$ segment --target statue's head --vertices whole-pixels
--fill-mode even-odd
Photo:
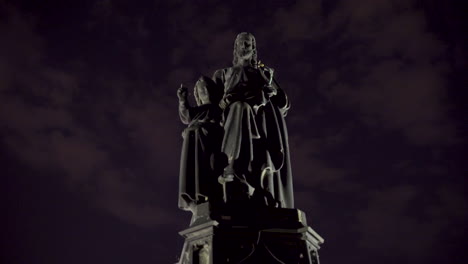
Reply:
[[[257,54],[255,37],[250,33],[245,32],[241,32],[243,33],[238,34],[235,41],[234,45],[233,58],[233,65],[237,65],[241,60],[250,60],[251,65],[256,65],[257,61]]]
[[[197,81],[194,88],[194,96],[198,105],[200,105],[212,103],[217,103],[220,99],[217,95],[216,89],[216,85],[214,81],[210,78],[205,76],[201,76]]]

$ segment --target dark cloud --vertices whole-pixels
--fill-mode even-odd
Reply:
[[[279,41],[286,43],[297,41],[309,40],[313,40],[320,36],[322,32],[323,22],[323,13],[320,1],[305,1],[299,0],[293,5],[291,7],[279,10],[274,15],[271,21],[268,21],[267,24],[271,24],[274,32]],[[293,50],[292,50],[292,52],[298,52]]]
[[[448,115],[447,84],[446,76],[448,68],[447,61],[441,59],[446,53],[446,47],[435,35],[428,30],[426,19],[422,10],[415,8],[415,3],[404,1],[381,1],[371,4],[367,1],[359,1],[351,3],[341,2],[329,17],[330,32],[339,27],[343,29],[334,46],[346,45],[346,49],[337,52],[344,62],[326,69],[321,76],[318,89],[328,97],[338,98],[338,102],[349,106],[360,113],[362,120],[372,126],[377,126],[403,133],[410,142],[418,145],[453,144],[459,140],[456,128]]]
[[[177,212],[177,174],[183,125],[178,120],[176,90],[182,82],[191,89],[199,75],[211,76],[214,70],[231,65],[234,38],[240,31],[255,33],[260,59],[275,69],[278,80],[293,103],[287,117],[297,206],[306,212],[313,228],[326,239],[322,257],[323,262],[394,262],[434,263],[450,260],[460,264],[467,258],[460,250],[466,235],[466,195],[463,190],[462,129],[458,111],[464,102],[455,90],[461,86],[464,50],[457,29],[435,30],[441,18],[454,13],[453,8],[440,9],[441,14],[428,12],[439,5],[434,2],[380,0],[334,1],[276,1],[260,4],[247,1],[232,3],[213,1],[145,1],[133,4],[117,1],[103,0],[71,7],[43,8],[27,3],[0,2],[0,143],[12,160],[8,174],[13,187],[21,186],[21,176],[13,171],[31,170],[38,179],[38,188],[48,190],[48,183],[79,200],[65,204],[92,208],[88,220],[101,228],[93,213],[108,215],[107,222],[118,221],[121,225],[112,231],[127,229],[134,235],[125,252],[159,262],[173,261],[180,250],[177,229],[185,228],[190,215]],[[58,214],[48,215],[50,208],[43,206],[40,211],[49,220]],[[141,255],[142,241],[147,241],[151,250]]]
[[[461,193],[457,191],[447,192],[447,187],[440,187],[433,192],[434,199],[430,203],[415,202],[422,192],[420,188],[408,185],[404,185],[386,188],[369,194],[369,202],[364,210],[358,212],[356,229],[360,231],[361,235],[358,240],[359,246],[367,250],[377,251],[384,258],[400,258],[417,263],[440,258],[438,251],[433,250],[443,237],[448,233],[453,233],[449,236],[460,236],[465,227],[460,226],[466,216],[466,210],[467,205]],[[421,207],[422,215],[413,213],[415,203]],[[454,261],[461,261],[461,255],[454,255],[450,259]],[[449,231],[455,227],[463,229],[456,232]]]
[[[173,119],[166,104],[173,99],[164,97],[138,98],[138,105],[129,100],[124,103],[118,94],[128,86],[135,85],[134,81],[124,79],[117,82],[110,80],[97,84],[111,87],[116,90],[116,96],[112,95],[106,98],[95,98],[91,101],[78,102],[84,81],[81,73],[57,68],[47,64],[44,46],[45,40],[35,31],[36,23],[22,14],[15,8],[8,6],[8,14],[5,21],[0,24],[1,34],[6,37],[1,49],[5,54],[0,62],[0,68],[8,70],[2,72],[7,78],[2,79],[2,93],[0,97],[0,116],[3,144],[30,166],[51,172],[55,171],[64,176],[63,182],[70,188],[103,209],[130,223],[148,227],[160,224],[173,222],[173,216],[167,214],[167,209],[144,201],[135,201],[135,196],[152,196],[141,190],[134,177],[130,177],[124,172],[126,168],[117,163],[113,145],[118,143],[107,140],[101,136],[99,132],[89,127],[89,122],[98,124],[105,113],[106,105],[114,108],[106,109],[118,117],[123,131],[119,132],[128,136],[129,141],[121,144],[133,146],[146,154],[145,162],[158,160],[175,168],[178,156],[177,152],[171,155],[161,153],[159,149],[166,149],[170,146],[177,146],[180,133],[177,123],[173,122],[171,127],[167,125],[162,126],[161,121]],[[153,174],[166,175],[175,174],[163,166],[151,166]],[[87,109],[102,111],[88,117],[86,122],[80,121],[80,114]],[[112,133],[113,126],[107,122],[104,133]],[[163,182],[169,179],[162,177]]]

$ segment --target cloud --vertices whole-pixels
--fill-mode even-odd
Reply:
[[[345,1],[341,2],[328,18],[329,33],[341,28],[342,32],[334,45],[340,49],[332,49],[340,59],[340,64],[331,63],[320,75],[318,90],[328,98],[333,98],[335,103],[354,110],[360,114],[362,121],[372,126],[403,133],[411,144],[421,145],[454,144],[459,139],[453,121],[448,117],[447,78],[447,62],[442,59],[446,54],[446,47],[436,36],[428,30],[424,13],[415,7],[414,3],[399,1],[379,1],[380,4],[364,0],[351,3]]]
[[[197,5],[191,2],[183,1],[173,1],[169,6],[169,11],[171,14],[168,19],[170,31],[171,46],[170,55],[172,67],[176,69],[195,68],[199,70],[199,72],[194,73],[190,81],[194,83],[195,79],[200,75],[204,75],[211,76],[216,68],[226,67],[232,58],[232,49],[234,39],[237,33],[231,28],[230,21],[234,15],[227,4],[211,3],[209,11],[202,5]],[[177,72],[173,72],[169,76],[177,76]],[[172,78],[167,81],[172,84]]]
[[[0,31],[2,35],[2,40],[0,43],[0,77],[0,91],[3,91],[9,88],[13,83],[14,79],[21,80],[25,76],[17,76],[20,74],[15,70],[20,68],[24,70],[20,73],[30,75],[34,69],[30,66],[37,64],[38,61],[42,59],[43,55],[42,51],[43,39],[35,34],[31,25],[35,24],[33,17],[23,17],[11,6],[1,1],[0,6],[5,17],[0,22]]]
[[[463,223],[467,216],[466,211],[467,205],[465,199],[457,187],[441,186],[428,198],[420,188],[408,185],[388,187],[369,193],[369,202],[364,209],[357,213],[356,217],[357,223],[356,230],[361,234],[358,238],[359,246],[364,249],[373,251],[385,259],[405,259],[409,261],[418,262],[441,259],[445,257],[439,256],[439,252],[444,252],[448,248],[441,245],[440,237],[449,238],[453,241],[461,240],[466,232],[466,227],[463,227]],[[462,260],[456,254],[449,257],[453,261]],[[450,235],[446,233],[455,228],[458,230]]]
[[[303,112],[308,110],[310,115],[302,115],[302,123],[313,122],[316,117],[324,116],[337,109],[355,114],[368,129],[381,129],[403,135],[412,144],[420,146],[452,145],[461,140],[454,121],[449,115],[450,111],[448,79],[449,63],[447,57],[448,47],[436,34],[430,31],[424,10],[419,7],[415,1],[377,0],[379,1],[359,0],[357,1],[339,1],[334,4],[325,4],[318,1],[297,1],[293,4],[283,7],[267,22],[251,26],[259,32],[258,39],[264,46],[260,53],[265,60],[278,70],[279,79],[293,102],[294,110]],[[319,111],[310,112],[311,104]],[[281,61],[281,65],[274,65],[275,61]],[[319,95],[328,100],[320,100]]]
[[[152,174],[162,187],[172,182],[177,172],[168,168],[176,168],[178,156],[161,152],[162,149],[170,149],[177,145],[180,134],[177,122],[173,122],[167,125],[161,125],[177,116],[177,106],[167,103],[172,99],[176,102],[176,96],[169,98],[157,88],[149,97],[144,89],[133,89],[145,85],[127,76],[114,77],[106,73],[91,75],[85,71],[54,67],[49,64],[46,39],[37,32],[37,23],[13,7],[7,5],[7,15],[0,20],[0,35],[4,36],[0,45],[0,76],[5,76],[0,81],[0,138],[6,146],[22,163],[43,173],[64,176],[61,180],[68,188],[93,204],[126,222],[148,228],[175,222],[168,207],[151,202],[169,194],[164,189],[156,194],[146,186]],[[90,96],[89,83],[99,90]],[[144,161],[134,158],[144,154]],[[86,61],[79,62],[86,68]],[[174,207],[176,207],[176,198],[174,194]],[[140,177],[130,176],[137,173]]]
[[[160,226],[172,224],[176,223],[180,221],[172,212],[165,207],[161,205],[155,197],[145,192],[145,188],[136,183],[136,175],[129,170],[119,170],[111,168],[107,170],[103,170],[97,178],[96,185],[99,190],[96,201],[101,208],[124,221],[145,228],[154,228]]]
[[[331,135],[330,137],[310,139],[300,136],[294,136],[289,139],[294,178],[294,187],[299,191],[308,190],[323,191],[333,193],[356,193],[360,191],[362,187],[359,183],[354,181],[350,176],[355,173],[355,169],[351,167],[338,163],[332,164],[326,161],[321,157],[324,153],[332,151],[336,148],[340,141],[340,135]]]
[[[328,10],[318,1],[300,0],[290,4],[280,4],[280,11],[271,6],[247,9],[224,3],[213,4],[210,8],[187,1],[170,2],[167,10],[168,18],[161,36],[151,26],[147,15],[130,15],[113,1],[100,1],[96,3],[88,30],[118,41],[130,55],[120,57],[118,66],[104,60],[97,66],[88,60],[79,61],[80,70],[54,66],[48,64],[47,41],[37,31],[37,23],[12,7],[8,8],[0,23],[0,35],[5,36],[0,44],[0,131],[3,141],[16,156],[31,167],[59,171],[71,188],[85,196],[104,210],[129,223],[151,227],[174,220],[167,207],[175,207],[176,198],[171,189],[176,190],[177,166],[180,150],[182,125],[178,121],[175,91],[181,82],[191,88],[200,74],[210,75],[215,69],[230,66],[234,39],[239,31],[251,31],[256,35],[261,59],[277,70],[278,79],[291,99],[293,107],[287,121],[290,126],[290,139],[296,195],[306,208],[324,210],[319,194],[352,196],[369,188],[359,175],[369,175],[367,164],[384,160],[386,156],[364,148],[388,138],[365,138],[369,130],[386,135],[403,135],[410,144],[418,147],[453,144],[457,136],[452,120],[448,117],[446,47],[427,27],[425,15],[410,1],[341,1]],[[389,211],[401,217],[401,228],[390,229],[401,235],[418,221],[405,215],[405,202],[416,199],[422,190],[416,187],[391,187],[368,195],[369,209],[361,211],[357,221],[364,227],[369,219],[380,220],[383,215],[395,220]],[[404,179],[419,163],[405,157],[398,179]],[[138,42],[158,35],[157,57],[151,58],[152,50]],[[370,242],[381,235],[363,234],[361,247],[371,247]],[[172,196],[174,206],[150,202]],[[406,255],[396,244],[396,235],[386,245]],[[381,226],[370,222],[371,229],[377,232]],[[434,210],[446,210],[447,205],[437,205]],[[425,232],[430,225],[424,225],[417,232]],[[424,174],[429,168],[421,168],[416,174]],[[113,71],[113,67],[122,67],[123,71]],[[434,165],[437,170],[445,172],[444,168]],[[422,244],[417,251],[430,247]],[[392,210],[382,212],[381,206]],[[256,17],[254,23],[247,17]]]
[[[290,42],[316,39],[322,31],[323,23],[322,7],[320,1],[305,1],[301,0],[287,8],[278,10],[274,15],[272,19],[272,24],[273,32],[279,41],[286,42]],[[294,50],[290,50],[289,52],[294,52]]]
[[[176,168],[180,152],[177,148],[181,142],[181,131],[177,113],[177,100],[175,94],[173,97],[163,96],[157,99],[153,98],[149,99],[137,99],[138,104],[127,104],[120,109],[119,121],[126,128],[129,141],[133,145],[138,146],[144,149],[145,157],[145,161],[149,164],[165,164],[158,168],[158,173],[167,174],[175,174],[174,171],[167,171]]]

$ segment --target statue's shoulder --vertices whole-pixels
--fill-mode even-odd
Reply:
[[[232,71],[232,67],[225,67],[227,68],[222,68],[215,71],[214,74],[215,75],[226,74],[228,72]]]
[[[226,67],[228,68],[224,68],[216,70],[213,75],[213,80],[220,79],[220,80],[224,80],[228,78],[232,73],[232,67]]]

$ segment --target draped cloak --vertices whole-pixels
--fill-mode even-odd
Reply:
[[[195,107],[191,107],[186,103],[179,104],[179,113],[181,121],[189,126],[182,132],[183,142],[181,154],[179,180],[179,208],[186,210],[190,210],[190,206],[205,202],[212,199],[216,196],[222,196],[216,193],[221,191],[221,187],[217,181],[217,177],[214,166],[212,165],[213,155],[219,152],[220,141],[223,133],[222,128],[220,125],[221,111],[217,104],[207,104]]]
[[[290,104],[286,95],[274,79],[271,85],[277,90],[277,94],[268,99],[263,89],[267,84],[259,71],[267,71],[263,68],[243,67],[236,66],[218,70],[214,73],[213,78],[219,89],[224,89],[224,96],[230,98],[229,104],[225,109],[223,115],[224,136],[221,149],[229,158],[239,162],[241,169],[247,174],[246,181],[255,188],[260,188],[270,193],[282,208],[294,208],[294,201],[287,129],[284,117],[290,108]]]

